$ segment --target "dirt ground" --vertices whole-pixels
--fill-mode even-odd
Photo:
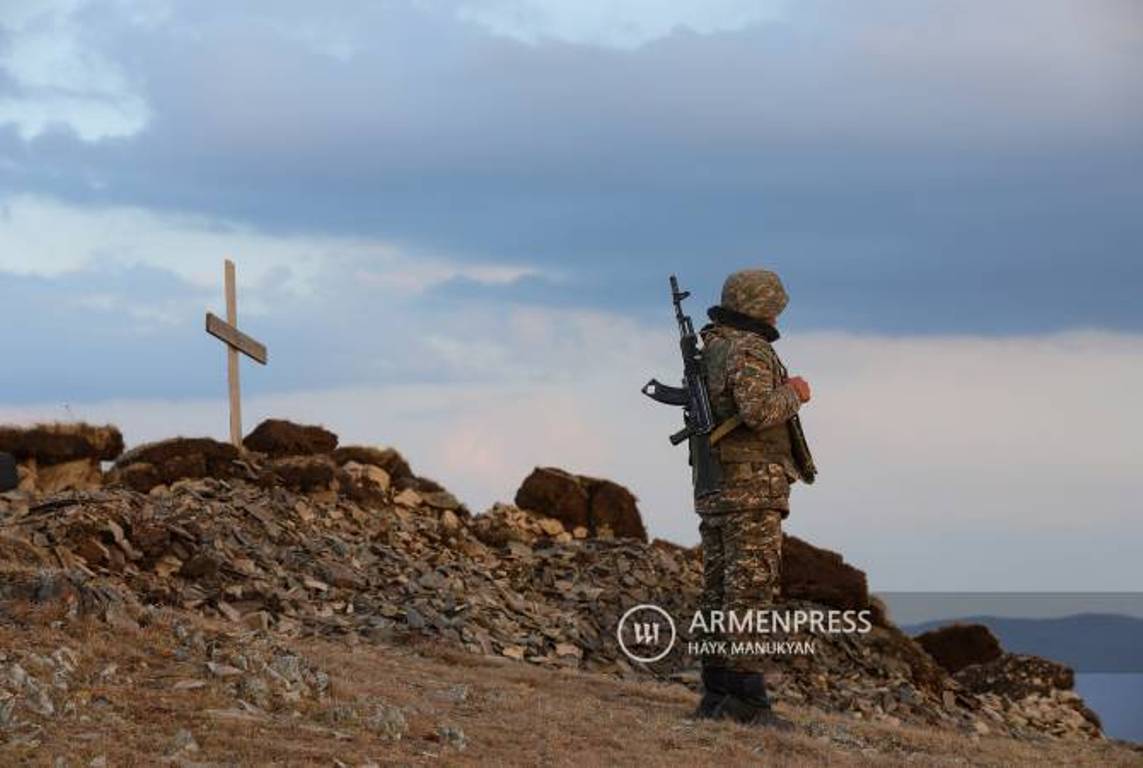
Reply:
[[[204,658],[256,657],[254,635],[232,625],[211,624],[194,617],[165,612],[146,628],[114,627],[102,622],[68,622],[30,615],[0,622],[0,670],[19,659],[23,669],[48,676],[51,654],[64,647],[76,662],[65,678],[55,671],[57,711],[49,717],[15,709],[16,720],[0,728],[0,766],[75,766],[317,766],[611,766],[765,765],[769,766],[1026,765],[1111,766],[1143,765],[1143,750],[1109,742],[1019,742],[993,737],[884,725],[778,706],[798,726],[794,734],[690,719],[696,696],[681,685],[637,680],[625,681],[572,671],[550,671],[519,662],[485,658],[428,645],[350,644],[343,640],[271,640],[276,647],[298,655],[329,676],[322,693],[259,707],[249,703],[227,665],[209,667]],[[206,656],[187,655],[176,625],[204,632]]]

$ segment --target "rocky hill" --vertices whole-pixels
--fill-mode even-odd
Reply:
[[[163,634],[162,646],[198,671],[179,684],[228,696],[234,712],[260,717],[310,703],[327,718],[336,701],[326,672],[306,662],[296,649],[309,642],[344,648],[451,648],[465,656],[515,661],[556,674],[589,674],[644,685],[648,697],[697,685],[696,664],[682,644],[654,666],[630,663],[614,639],[618,618],[632,605],[654,602],[676,615],[689,615],[697,605],[702,563],[698,551],[647,538],[634,496],[615,483],[542,467],[524,480],[514,506],[502,504],[475,516],[439,483],[417,475],[394,448],[344,446],[327,430],[273,420],[250,433],[244,450],[208,439],[177,438],[126,451],[116,429],[74,425],[0,430],[0,447],[19,461],[19,489],[0,495],[0,624],[11,644],[0,656],[0,744],[43,744],[63,718],[89,718],[98,702],[99,675],[75,683],[74,669],[93,663],[74,631]],[[870,608],[876,623],[871,633],[815,636],[814,656],[774,656],[771,677],[782,705],[886,728],[932,727],[977,739],[1003,736],[1028,742],[1101,740],[1098,721],[1072,689],[1070,670],[1046,660],[1006,653],[969,629],[974,645],[937,635],[918,642],[902,633],[868,595],[864,574],[833,553],[788,537],[783,578],[783,598],[792,607]],[[355,703],[344,712],[345,722],[374,734],[401,731],[407,711],[390,706],[364,711]],[[46,615],[48,629],[72,635],[60,648],[31,648]],[[439,746],[457,738],[443,730],[432,737]]]

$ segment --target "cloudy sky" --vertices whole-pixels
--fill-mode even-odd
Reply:
[[[623,481],[636,491],[655,535],[695,542],[683,455],[665,443],[680,415],[640,397],[645,379],[678,376],[665,276],[678,272],[700,316],[729,270],[760,264],[780,270],[793,297],[779,351],[816,389],[804,418],[823,472],[817,486],[795,489],[790,531],[844,552],[880,589],[1141,590],[1143,374],[1143,5],[1131,0],[783,2],[776,0],[398,0],[317,5],[299,0],[236,4],[119,0],[5,0],[0,8],[0,421],[79,418],[120,423],[132,443],[178,433],[226,435],[222,349],[201,331],[203,310],[221,311],[222,259],[238,262],[240,325],[271,347],[269,368],[243,367],[248,427],[266,414],[325,422],[348,442],[391,443],[478,509],[510,496],[534,464],[554,464]]]

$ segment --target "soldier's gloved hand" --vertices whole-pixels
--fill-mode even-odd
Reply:
[[[799,376],[795,376],[788,379],[787,383],[793,388],[799,399],[803,403],[809,402],[811,398],[811,391],[810,386],[806,380]]]

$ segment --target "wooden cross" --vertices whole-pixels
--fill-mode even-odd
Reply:
[[[209,312],[206,313],[206,331],[227,344],[229,402],[230,412],[230,430],[231,442],[238,448],[242,448],[242,434],[239,374],[239,351],[264,366],[268,360],[267,347],[237,329],[237,306],[235,276],[235,264],[231,261],[226,259],[224,273],[226,308],[226,322]]]

